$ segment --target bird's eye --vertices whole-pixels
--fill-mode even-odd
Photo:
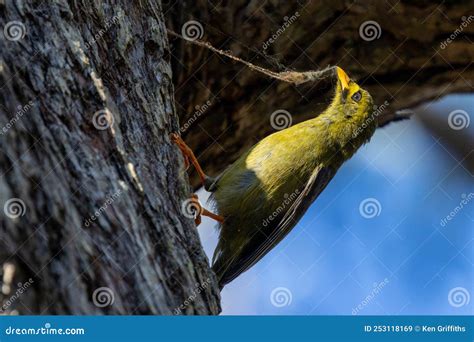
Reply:
[[[352,95],[351,99],[357,102],[359,102],[361,100],[362,96],[361,92],[360,90],[356,92]]]

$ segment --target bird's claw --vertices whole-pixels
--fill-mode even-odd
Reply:
[[[194,218],[196,226],[197,226],[201,223],[202,217],[202,216],[206,216],[211,218],[217,221],[218,222],[223,223],[225,219],[221,216],[213,213],[204,208],[203,207],[200,202],[197,194],[192,194],[190,200],[192,206],[195,211],[195,218]]]

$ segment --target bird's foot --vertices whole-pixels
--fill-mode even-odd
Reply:
[[[211,218],[221,223],[225,222],[222,216],[212,213],[202,206],[200,202],[197,194],[192,194],[190,200],[189,199],[190,206],[194,212],[195,214],[195,223],[197,227],[201,222],[201,216],[206,216]]]

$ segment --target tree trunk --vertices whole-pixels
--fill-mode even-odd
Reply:
[[[198,37],[243,59],[275,71],[295,70],[300,71],[318,70],[329,65],[339,65],[372,94],[377,105],[387,103],[379,119],[382,124],[394,119],[396,111],[454,92],[473,91],[474,68],[469,68],[474,58],[474,20],[471,1],[446,1],[440,4],[422,0],[382,1],[376,0],[349,2],[344,0],[306,1],[263,1],[253,0],[215,1],[199,0],[187,6],[168,2],[165,8],[168,27],[177,33],[186,32],[191,39]],[[210,51],[180,39],[172,39],[172,50],[177,106],[185,139],[195,151],[205,170],[211,175],[217,175],[246,149],[265,136],[275,131],[270,121],[272,112],[282,109],[290,113],[293,124],[317,115],[324,109],[331,97],[332,85],[318,83],[296,85],[275,80]],[[193,185],[199,184],[194,174]]]
[[[17,311],[22,314],[216,314],[220,312],[219,295],[214,276],[200,244],[193,220],[182,213],[182,203],[191,193],[179,150],[170,142],[169,133],[179,129],[175,112],[169,50],[161,5],[155,1],[114,1],[106,2],[72,1],[41,2],[31,0],[0,2],[0,25],[2,29],[0,71],[1,84],[0,103],[0,202],[1,206],[0,260],[3,264],[2,312]]]

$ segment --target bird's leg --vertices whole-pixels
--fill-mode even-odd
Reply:
[[[213,213],[202,207],[201,203],[199,201],[197,194],[192,194],[191,196],[190,203],[191,201],[193,207],[196,211],[195,223],[197,227],[201,222],[201,216],[203,215],[211,218],[223,224],[224,220],[225,219],[221,216]]]
[[[186,169],[189,165],[189,160],[194,165],[198,173],[203,186],[205,185],[205,181],[207,177],[190,147],[186,145],[186,144],[182,139],[177,133],[171,133],[170,138],[178,147],[181,151],[185,160]],[[203,208],[199,201],[197,194],[192,194],[190,201],[192,206],[196,211],[195,224],[198,225],[201,223],[201,215],[206,216],[211,218],[221,223],[224,222],[224,218],[222,216],[215,214],[211,212],[205,208]]]
[[[178,147],[181,151],[185,160],[185,165],[187,169],[189,166],[189,160],[191,160],[191,162],[195,167],[199,175],[202,184],[204,187],[205,181],[207,177],[190,147],[186,145],[186,144],[182,139],[177,133],[171,133],[170,136],[171,141],[173,141]]]

